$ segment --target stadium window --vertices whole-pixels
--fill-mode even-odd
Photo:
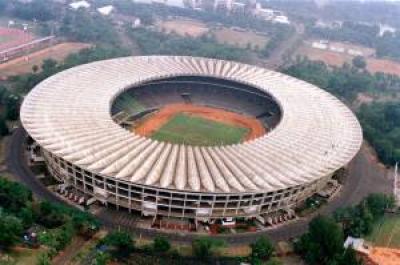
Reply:
[[[135,191],[142,192],[142,188],[137,186],[131,186],[131,190]]]
[[[119,182],[118,185],[120,188],[123,188],[128,190],[129,189],[129,185],[124,183]]]
[[[97,175],[95,175],[95,179],[98,181],[102,181],[105,180],[101,177]]]
[[[185,198],[185,194],[181,193],[173,193],[173,197],[178,198],[184,199]]]
[[[108,184],[115,185],[115,181],[110,179],[106,179],[106,183]]]
[[[118,189],[118,194],[125,196],[128,196],[129,195],[128,191],[127,191],[123,189]]]
[[[196,201],[200,199],[198,195],[194,195],[190,194],[188,196],[187,194],[187,199],[190,200],[196,200]]]
[[[156,194],[156,190],[148,189],[144,189],[144,193],[153,194],[155,195]]]
[[[168,197],[170,197],[170,193],[164,192],[159,192],[159,196],[166,197],[170,198]]]
[[[85,176],[84,179],[85,181],[91,183],[92,182],[92,178],[88,176]]]

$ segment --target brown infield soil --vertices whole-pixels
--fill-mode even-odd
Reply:
[[[245,139],[246,140],[252,140],[265,134],[266,130],[260,121],[254,118],[239,114],[219,109],[190,104],[172,104],[164,107],[152,115],[144,119],[132,130],[136,133],[142,136],[150,136],[176,115],[180,113],[191,115],[239,127],[249,128],[249,132]]]

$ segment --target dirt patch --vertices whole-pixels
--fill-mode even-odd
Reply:
[[[374,247],[369,254],[368,258],[373,262],[375,262],[372,264],[392,265],[396,265],[400,264],[400,250],[398,249],[394,249],[386,248]]]
[[[69,54],[77,52],[83,49],[91,46],[91,44],[83,43],[71,43],[63,43],[47,48],[41,50],[30,54],[26,56],[14,59],[0,65],[1,77],[6,77],[21,74],[27,73],[31,72],[34,65],[40,66],[44,60],[50,58],[55,60],[60,61],[66,58]]]
[[[349,55],[343,53],[339,53],[325,50],[318,49],[303,45],[303,46],[298,49],[297,54],[304,56],[307,56],[310,60],[317,61],[322,61],[329,65],[334,66],[341,66],[346,62],[351,62],[351,61],[353,57]]]
[[[180,19],[175,19],[173,20],[161,21],[157,23],[158,28],[167,32],[167,33],[171,33],[174,32],[179,35],[183,36],[188,35],[192,37],[198,37],[208,32],[209,29],[208,29],[207,25],[201,22],[196,20]]]
[[[375,73],[376,72],[382,72],[391,74],[400,75],[400,63],[394,61],[383,59],[376,59],[372,58],[367,60],[367,69],[371,72]]]
[[[354,56],[349,55],[345,53],[341,53],[313,48],[307,45],[303,45],[298,49],[296,53],[303,56],[307,56],[311,60],[318,61],[322,61],[331,66],[336,66],[340,67],[345,63],[351,63]],[[367,57],[367,70],[372,73],[381,72],[391,74],[400,75],[400,63],[390,60],[384,59],[380,59],[369,57]]]
[[[245,139],[246,140],[251,140],[263,135],[267,132],[261,122],[254,118],[239,114],[219,109],[195,105],[189,104],[172,104],[164,107],[152,115],[146,118],[133,128],[134,132],[142,136],[150,136],[177,114],[181,113],[188,114],[223,123],[240,127],[248,128],[249,132]]]
[[[223,28],[215,31],[214,34],[218,42],[224,44],[228,44],[242,48],[246,48],[250,44],[252,48],[257,47],[260,49],[264,47],[268,42],[268,38],[251,31],[238,31],[228,28]]]

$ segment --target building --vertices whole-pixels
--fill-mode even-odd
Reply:
[[[96,10],[102,15],[105,16],[109,16],[114,10],[115,9],[114,6],[110,5],[106,5],[106,6],[101,7]]]
[[[84,9],[90,8],[91,5],[86,1],[82,0],[84,1],[81,1],[73,2],[69,4],[70,8],[71,8],[75,10],[79,9],[80,8],[86,8]]]
[[[290,211],[298,204],[325,187],[337,170],[347,165],[359,150],[362,142],[361,127],[352,112],[337,99],[328,93],[310,84],[282,74],[254,66],[234,62],[203,58],[172,56],[141,56],[115,59],[91,63],[69,69],[53,76],[40,83],[26,96],[21,108],[21,121],[28,134],[40,148],[49,171],[56,179],[90,201],[96,200],[107,206],[140,213],[149,216],[188,218],[198,221],[240,217],[266,217],[279,211]],[[232,145],[194,146],[187,144],[173,144],[144,137],[124,128],[121,116],[128,115],[131,122],[166,105],[176,103],[188,103],[222,109],[252,117],[268,128],[268,132],[257,138]]]
[[[346,249],[350,247],[354,249],[357,252],[362,254],[367,255],[369,254],[371,250],[371,246],[365,242],[365,240],[361,238],[354,238],[350,236],[348,236],[345,241],[344,244],[344,248]]]

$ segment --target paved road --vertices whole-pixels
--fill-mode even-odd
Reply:
[[[368,194],[372,192],[390,192],[392,188],[391,183],[390,175],[381,165],[377,163],[368,146],[364,145],[359,153],[349,165],[349,177],[340,194],[318,212],[322,214],[329,214],[339,207],[349,206],[358,202]],[[24,129],[18,128],[13,133],[7,147],[6,163],[9,171],[20,181],[26,184],[33,192],[37,197],[60,203],[66,203],[48,190],[37,180],[32,172],[27,165],[23,156],[24,141],[26,136]],[[286,240],[302,234],[306,230],[310,217],[275,229],[254,233],[248,233],[232,235],[221,235],[215,236],[223,239],[232,244],[248,244],[261,234],[265,234],[275,241]],[[120,227],[143,237],[150,238],[161,232],[158,230],[134,228],[135,218],[127,213],[109,209],[103,209],[96,214],[105,227],[111,229]],[[170,240],[182,243],[186,243],[192,241],[196,236],[192,234],[189,235],[180,233],[166,233]]]

